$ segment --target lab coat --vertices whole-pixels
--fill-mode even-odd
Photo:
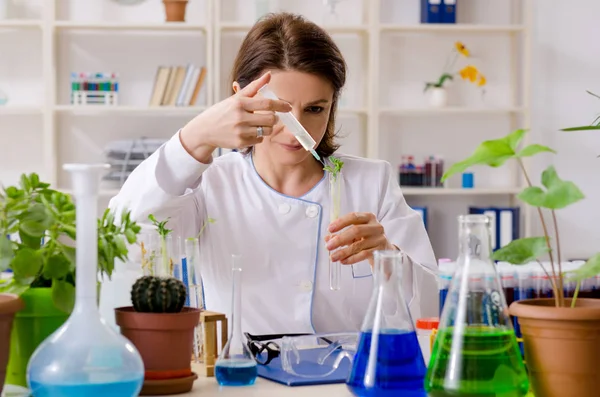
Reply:
[[[109,206],[118,211],[127,207],[131,212],[132,218],[144,227],[149,226],[148,215],[153,213],[159,221],[169,218],[167,227],[183,238],[197,235],[208,216],[216,221],[208,225],[200,237],[200,261],[206,309],[230,315],[232,282],[231,254],[241,254],[242,280],[242,330],[254,334],[359,331],[374,287],[374,278],[368,260],[352,265],[342,265],[340,290],[334,291],[329,288],[328,252],[324,240],[330,220],[330,207],[328,174],[302,197],[290,197],[275,191],[262,180],[253,165],[253,157],[236,152],[217,157],[209,164],[198,163],[182,146],[178,132],[160,148],[134,170]],[[341,172],[343,179],[341,214],[357,211],[374,213],[384,228],[389,241],[403,250],[410,258],[403,268],[403,292],[414,322],[421,314],[421,301],[425,291],[420,288],[424,275],[421,265],[437,271],[436,260],[420,215],[407,205],[390,164],[383,161],[336,154],[345,163]],[[426,300],[437,299],[437,291],[428,289]]]

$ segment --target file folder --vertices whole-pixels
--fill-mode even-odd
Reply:
[[[421,23],[442,23],[441,17],[442,9],[443,3],[442,5],[442,0],[421,0]]]
[[[520,234],[520,207],[469,207],[469,214],[483,214],[489,216],[491,221],[491,242],[493,251],[505,246],[514,240],[518,239]]]
[[[440,19],[442,23],[452,24],[456,23],[456,6],[457,0],[443,0],[443,4],[441,8]]]

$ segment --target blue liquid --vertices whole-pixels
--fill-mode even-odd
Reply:
[[[444,288],[439,290],[439,314],[441,318],[441,316],[446,298],[448,293],[448,288]]]
[[[244,360],[231,360],[215,365],[215,376],[218,383],[223,386],[246,386],[254,384],[257,376],[257,366],[254,361]]]
[[[426,397],[427,395],[424,389],[424,378],[427,371],[415,332],[390,331],[389,333],[380,333],[378,342],[374,385],[368,389],[365,385],[365,375],[367,371],[372,338],[372,333],[368,332],[361,333],[357,351],[352,370],[346,383],[349,389],[355,396],[364,397],[380,397],[391,396],[414,397]]]
[[[87,384],[83,383],[75,384],[50,384],[31,381],[30,388],[34,397],[80,397],[87,396],[92,397],[99,396],[122,397],[133,397],[138,396],[143,384],[143,378],[135,380],[129,380],[117,382],[105,383],[95,383]]]

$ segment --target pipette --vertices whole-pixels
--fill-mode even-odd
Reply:
[[[283,112],[276,112],[280,119],[284,124],[293,134],[306,151],[310,151],[313,156],[319,161],[321,161],[321,159],[314,149],[316,142],[297,119],[294,116],[291,112],[281,113]],[[258,92],[265,97],[270,99],[277,100],[279,99],[267,85],[262,86]]]

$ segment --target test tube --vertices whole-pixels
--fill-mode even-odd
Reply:
[[[340,214],[343,180],[342,176],[339,174],[336,175],[329,173],[330,195],[330,222],[332,222],[338,218]],[[329,264],[330,286],[330,290],[338,290],[342,287],[340,285],[341,277],[341,264],[339,261],[333,262],[330,256]]]

